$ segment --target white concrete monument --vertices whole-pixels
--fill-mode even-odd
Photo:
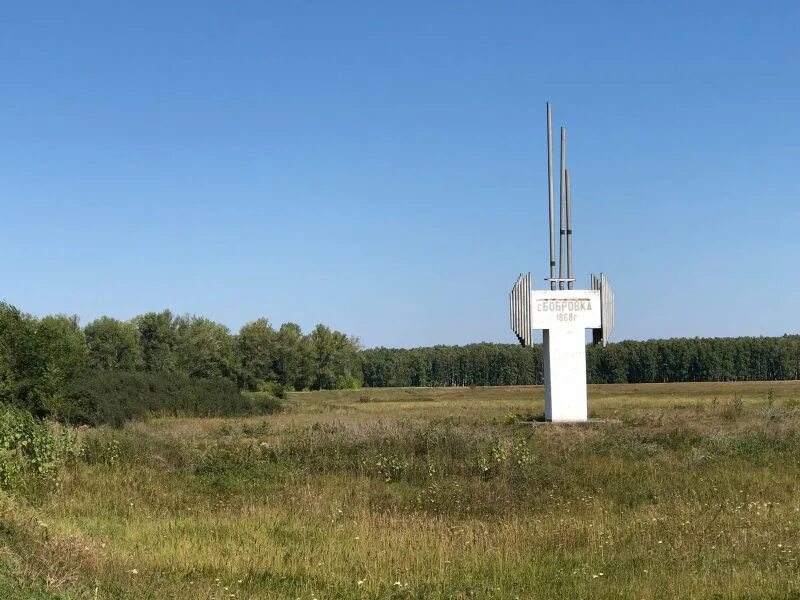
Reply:
[[[560,229],[559,275],[556,276],[552,163],[552,124],[551,109],[548,102],[547,109],[548,183],[549,199],[550,268],[549,290],[533,290],[530,272],[519,277],[510,294],[511,327],[524,347],[532,345],[534,328],[543,330],[545,402],[545,420],[559,422],[579,422],[588,420],[586,364],[586,329],[593,329],[593,342],[605,345],[613,329],[614,319],[614,295],[605,275],[591,277],[591,289],[573,290],[574,282],[572,263],[572,207],[569,172],[566,167],[566,130],[561,128]]]

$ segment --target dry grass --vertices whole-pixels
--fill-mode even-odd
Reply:
[[[800,598],[800,464],[800,383],[598,386],[590,388],[591,415],[604,421],[585,425],[541,425],[527,422],[542,412],[542,388],[405,389],[293,394],[285,412],[267,417],[239,419],[167,419],[131,425],[123,431],[87,431],[88,457],[65,474],[60,490],[30,509],[48,526],[38,528],[6,511],[7,545],[35,573],[43,573],[58,553],[61,580],[50,582],[49,589],[89,598],[466,598]]]

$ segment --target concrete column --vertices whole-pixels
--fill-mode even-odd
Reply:
[[[545,409],[545,417],[547,421],[564,422],[587,421],[588,417],[587,384],[586,379],[586,355],[585,332],[584,327],[562,328],[544,330]]]

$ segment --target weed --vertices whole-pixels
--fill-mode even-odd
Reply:
[[[399,480],[408,468],[409,464],[407,460],[395,454],[385,455],[381,453],[376,457],[375,464],[378,475],[383,478],[385,482],[390,482]]]
[[[742,397],[738,395],[734,395],[729,404],[723,411],[723,417],[730,420],[734,420],[739,418],[742,415],[744,407]]]
[[[515,443],[514,452],[517,465],[524,467],[532,463],[532,456],[527,443],[526,439],[520,439]]]
[[[41,483],[56,484],[62,467],[81,454],[80,442],[73,430],[35,419],[30,413],[17,409],[0,406],[0,488],[8,490],[20,489],[30,484]]]

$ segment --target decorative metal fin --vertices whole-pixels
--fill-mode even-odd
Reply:
[[[600,291],[601,301],[601,328],[593,330],[593,343],[606,346],[614,329],[615,312],[614,299],[614,292],[605,274],[601,273],[599,277],[591,275],[591,289]]]
[[[510,311],[511,327],[522,346],[532,346],[531,299],[531,273],[525,275],[521,274],[518,278],[510,294]]]

